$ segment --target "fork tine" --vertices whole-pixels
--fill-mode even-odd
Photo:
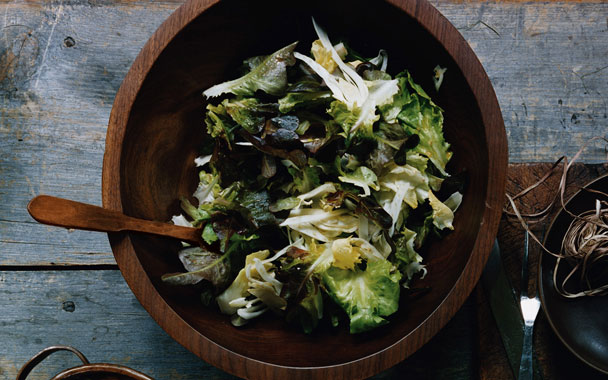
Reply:
[[[529,233],[526,229],[524,239],[524,249],[522,261],[521,289],[521,297],[526,296],[527,298],[528,292],[528,284],[529,280],[528,275],[528,256],[529,252],[528,248],[529,244]]]

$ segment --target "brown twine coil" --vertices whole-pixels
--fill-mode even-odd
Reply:
[[[517,218],[522,226],[541,247],[543,251],[557,258],[553,275],[554,286],[557,292],[566,298],[575,298],[585,296],[599,296],[608,294],[608,202],[596,198],[596,208],[577,215],[568,210],[565,204],[564,197],[569,169],[591,143],[600,140],[608,144],[608,139],[601,137],[594,137],[582,146],[569,163],[566,156],[560,157],[552,166],[537,182],[513,196],[506,194],[508,203],[503,211],[507,216]],[[556,253],[547,249],[529,227],[546,219],[556,204],[573,218],[563,239],[560,252]],[[540,211],[533,213],[521,213],[516,206],[515,201],[537,188],[560,169],[561,164],[561,176],[558,188],[550,203]],[[562,282],[558,282],[557,277],[558,269],[563,262],[568,262],[571,268]],[[566,285],[574,278],[579,280],[578,291],[572,292],[566,289]],[[599,191],[587,190],[600,196],[608,198],[608,194]]]

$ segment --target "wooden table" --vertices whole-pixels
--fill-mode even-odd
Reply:
[[[25,211],[28,200],[40,193],[101,205],[101,173],[105,134],[113,98],[132,61],[150,35],[182,1],[3,1],[0,6],[0,223],[0,378],[13,379],[21,365],[40,349],[53,344],[71,344],[85,353],[91,362],[110,362],[134,368],[159,379],[231,378],[188,352],[161,330],[138,303],[121,277],[104,234],[52,228],[35,223]],[[596,1],[549,2],[432,0],[433,4],[459,29],[479,57],[495,87],[507,129],[511,166],[509,192],[534,179],[547,166],[522,164],[552,162],[564,153],[571,158],[587,139],[608,133],[608,4]],[[430,343],[404,362],[376,377],[385,378],[507,379],[513,378],[483,291],[478,287],[455,317]],[[536,329],[537,356],[546,378],[567,378],[571,367],[581,371],[580,378],[598,377],[562,347],[541,313]],[[504,219],[499,234],[507,269],[514,279],[519,269],[521,229]],[[59,353],[35,370],[31,378],[46,379],[63,369],[78,364],[76,357]],[[596,146],[586,150],[580,159],[587,164],[605,162],[604,149]],[[605,171],[601,165],[579,167],[579,181]]]

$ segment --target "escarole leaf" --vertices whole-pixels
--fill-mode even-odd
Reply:
[[[357,247],[353,245],[351,241],[352,236],[344,239],[337,239],[332,242],[331,247],[332,252],[334,261],[333,264],[335,266],[342,269],[349,269],[354,270],[356,264],[361,263],[361,255]]]
[[[239,309],[238,305],[234,305],[234,301],[240,298],[243,298],[247,296],[249,287],[249,278],[252,275],[258,275],[255,266],[252,266],[255,258],[262,260],[269,256],[269,250],[264,250],[249,254],[246,258],[246,263],[244,268],[240,270],[238,274],[230,286],[216,298],[216,300],[221,311],[226,314],[234,314]],[[250,276],[247,276],[247,271],[249,265]]]
[[[293,182],[288,186],[288,190],[293,193],[302,194],[307,193],[321,185],[319,177],[319,169],[315,167],[307,166],[300,170],[293,168],[289,168],[288,171],[293,177]]]
[[[287,76],[286,67],[295,64],[293,52],[298,42],[294,42],[270,55],[263,60],[259,65],[254,68],[247,74],[237,79],[229,81],[213,86],[202,93],[207,97],[215,97],[225,93],[231,93],[237,95],[252,96],[258,89],[272,95],[282,95],[287,85]]]
[[[250,133],[254,134],[259,133],[264,125],[265,119],[264,114],[270,114],[276,111],[276,104],[263,104],[254,98],[243,98],[241,99],[225,99],[221,104],[225,109],[228,115],[239,125],[245,129]]]
[[[354,185],[362,188],[364,192],[363,196],[368,196],[371,194],[370,187],[377,191],[380,189],[377,180],[378,180],[376,174],[370,169],[364,166],[359,166],[355,171],[349,174],[346,174],[338,177],[341,182],[350,183]]]
[[[417,169],[411,165],[407,165],[400,166],[393,163],[388,166],[384,174],[380,177],[379,182],[381,191],[377,197],[379,203],[392,218],[393,224],[389,231],[391,235],[397,226],[400,214],[406,205],[413,209],[417,208],[419,203],[425,201],[428,197],[429,188],[427,178]]]
[[[351,134],[358,130],[362,136],[373,137],[373,124],[380,119],[380,115],[376,114],[376,107],[390,103],[395,94],[399,92],[398,80],[376,80],[372,82],[369,82],[369,88],[368,95],[361,107],[361,111],[357,120],[350,130]]]
[[[330,108],[326,111],[344,131],[343,135],[347,137],[350,130],[358,120],[360,112],[360,109],[356,108],[352,110],[343,102],[338,100],[334,100],[330,105]]]
[[[312,281],[306,281],[305,296],[301,301],[289,310],[286,316],[287,322],[295,321],[299,322],[303,330],[306,334],[310,334],[317,326],[320,320],[323,316],[323,299],[320,287]]]
[[[344,63],[337,51],[331,43],[325,31],[317,24],[313,18],[312,20],[314,28],[318,36],[321,43],[325,49],[331,52],[331,57],[341,71],[343,77],[344,85],[348,84],[355,89],[357,93],[350,97],[353,101],[353,103],[357,103],[361,105],[368,95],[368,90],[363,79],[356,72],[356,71]]]
[[[437,228],[441,230],[445,228],[452,230],[454,229],[452,224],[454,217],[453,211],[447,206],[436,198],[432,191],[429,191],[429,201],[431,206],[433,210],[433,223]]]
[[[208,104],[207,107],[207,111],[205,119],[205,123],[207,128],[207,133],[213,138],[221,137],[226,140],[230,148],[230,143],[233,139],[233,132],[236,126],[228,114],[225,108],[222,104],[215,106]]]
[[[325,68],[329,72],[331,73],[337,68],[337,64],[332,57],[332,51],[325,48],[320,40],[315,40],[311,47],[311,53],[315,59],[315,61]],[[346,49],[342,43],[338,44],[333,47],[336,51],[342,60],[345,58],[347,53]]]
[[[421,87],[414,82],[409,72],[405,72],[398,75],[407,78],[407,86],[401,88],[401,96],[406,101],[398,115],[397,119],[405,124],[406,131],[410,134],[416,134],[420,137],[420,141],[413,151],[428,157],[444,176],[448,176],[445,168],[452,155],[452,151],[449,151],[450,146],[445,140],[443,134],[443,110],[431,101],[429,96],[424,91]],[[405,91],[411,91],[407,95]],[[402,78],[400,83],[404,83]]]
[[[424,265],[420,264],[422,262],[422,258],[415,250],[415,241],[417,237],[417,233],[406,228],[404,228],[399,236],[395,240],[395,256],[396,262],[401,272],[406,278],[405,286],[407,287],[408,283],[413,277],[417,273],[421,271],[426,272]]]
[[[290,92],[286,95],[278,100],[280,112],[285,113],[289,112],[296,108],[302,108],[311,107],[326,103],[332,99],[331,92],[327,91],[319,91],[315,92]]]
[[[401,276],[398,271],[394,271],[391,263],[385,260],[368,262],[365,271],[358,268],[350,270],[331,267],[322,274],[323,282],[330,297],[348,314],[350,321],[350,333],[359,333],[367,331],[387,323],[386,317],[397,311],[400,291],[399,283]]]

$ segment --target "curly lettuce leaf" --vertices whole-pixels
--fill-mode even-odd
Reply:
[[[328,102],[332,99],[331,92],[327,91],[319,91],[315,92],[290,92],[278,100],[279,106],[279,111],[283,113],[287,113],[297,108],[305,108],[314,107]]]
[[[213,228],[212,223],[207,223],[203,229],[202,236],[202,237],[206,243],[210,245],[214,243],[214,242],[218,240],[218,235],[214,232]]]
[[[222,288],[226,286],[229,276],[230,268],[229,264],[226,260],[222,260],[222,256],[218,254],[204,249],[200,247],[194,247],[181,250],[178,255],[187,272],[183,273],[172,273],[166,274],[161,277],[162,281],[174,285],[189,285],[196,284],[203,280],[210,281],[216,288]]]
[[[429,201],[431,206],[433,210],[432,217],[433,215],[433,224],[440,230],[447,228],[453,230],[454,228],[452,224],[453,223],[454,215],[452,210],[438,199],[433,193],[432,191],[429,191]]]
[[[273,112],[273,106],[271,105],[261,103],[255,98],[244,98],[240,99],[225,99],[221,104],[225,109],[228,115],[239,125],[249,132],[249,133],[256,134],[260,132],[264,126],[265,118],[264,114]]]
[[[317,326],[323,315],[324,305],[321,290],[317,283],[317,282],[310,280],[306,282],[304,296],[301,301],[289,309],[286,315],[287,322],[298,322],[306,334],[310,334]]]
[[[395,240],[395,252],[394,256],[400,271],[406,279],[404,285],[406,287],[408,286],[409,282],[415,274],[422,271],[426,274],[426,270],[421,263],[423,259],[415,250],[415,242],[418,235],[417,233],[404,227],[399,236]]]
[[[264,250],[262,251],[254,252],[246,256],[246,260],[245,267],[241,269],[236,277],[229,287],[216,298],[219,307],[222,313],[229,314],[235,314],[239,308],[238,305],[234,305],[233,301],[247,296],[249,287],[249,279],[247,275],[247,266],[250,266],[250,274],[257,275],[257,270],[252,264],[256,258],[261,260],[266,259],[269,255],[269,250]]]
[[[378,179],[375,173],[370,169],[364,166],[359,166],[354,172],[337,177],[341,181],[345,183],[350,183],[363,189],[364,193],[363,196],[368,196],[371,194],[370,187],[376,191],[380,190],[378,183]]]
[[[419,85],[414,82],[408,71],[400,74],[400,83],[404,83],[402,77],[407,78],[407,85],[400,89],[401,93],[397,97],[402,96],[406,102],[397,116],[397,119],[405,124],[406,131],[410,134],[416,134],[420,137],[420,141],[413,151],[428,157],[444,176],[448,175],[445,168],[452,155],[449,144],[445,140],[443,134],[443,113],[442,109],[432,102],[430,98]]]
[[[229,146],[234,137],[233,133],[236,128],[237,127],[229,116],[225,108],[222,104],[215,106],[208,103],[206,116],[204,120],[207,128],[207,132],[211,137],[215,138],[219,137],[225,139]]]
[[[289,192],[297,194],[302,194],[307,193],[321,185],[319,175],[319,169],[316,167],[312,167],[308,166],[301,169],[294,168],[292,167],[288,168],[288,172],[293,176],[293,182],[287,186]]]
[[[203,92],[206,97],[215,97],[227,93],[238,95],[252,96],[258,89],[272,95],[279,96],[283,94],[287,85],[287,66],[292,66],[295,62],[293,52],[298,42],[294,42],[268,56],[258,65],[245,75],[237,79],[215,85]]]
[[[393,267],[391,263],[385,260],[368,262],[365,271],[357,268],[353,271],[332,267],[323,273],[323,282],[330,297],[348,314],[350,321],[350,333],[361,333],[375,328],[388,322],[385,318],[398,310],[401,274],[397,271],[393,271]]]

